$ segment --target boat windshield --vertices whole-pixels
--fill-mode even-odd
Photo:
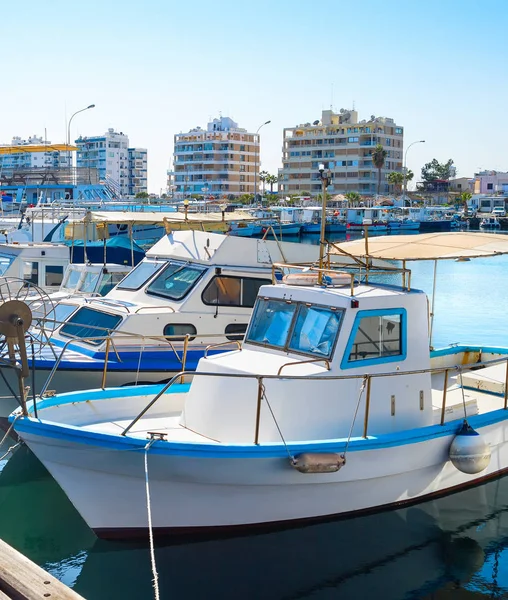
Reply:
[[[174,300],[181,300],[187,295],[207,269],[206,267],[193,264],[186,264],[169,262],[164,269],[150,284],[147,288],[146,293]]]
[[[282,300],[260,298],[256,305],[247,336],[245,341],[264,346],[317,357],[330,358],[333,352],[338,335],[343,314],[343,310]]]
[[[96,272],[86,272],[82,283],[79,289],[80,292],[88,293],[92,293],[96,291],[98,280],[99,282],[100,273]]]
[[[64,280],[61,286],[61,290],[67,290],[73,293],[80,280],[82,274],[81,270],[78,270],[74,268],[68,268],[68,269],[65,275]]]
[[[162,268],[166,264],[166,261],[153,261],[143,260],[124,278],[118,286],[118,289],[134,290],[138,290]]]
[[[0,254],[0,276],[4,276],[7,270],[11,265],[13,262],[15,258],[14,256],[5,254]]]
[[[88,343],[95,345],[102,344],[102,339],[89,340],[84,338],[93,338],[104,337],[110,334],[122,320],[122,316],[114,314],[107,313],[86,307],[82,307],[74,313],[60,329],[60,333],[65,337],[78,338],[82,339]]]

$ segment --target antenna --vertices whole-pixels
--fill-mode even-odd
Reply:
[[[352,110],[355,110],[355,101],[353,98],[352,105]]]

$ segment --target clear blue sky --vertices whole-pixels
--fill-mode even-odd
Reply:
[[[460,176],[470,176],[480,168],[508,171],[505,141],[508,137],[508,47],[505,34],[508,24],[508,1],[504,0],[395,0],[351,2],[340,0],[259,0],[249,3],[228,0],[180,2],[172,0],[93,0],[74,2],[67,0],[24,0],[2,6],[3,83],[1,97],[0,143],[9,143],[13,136],[45,135],[54,143],[65,141],[67,119],[74,111],[95,102],[96,108],[79,115],[72,122],[71,136],[101,134],[110,126],[129,135],[131,145],[149,149],[149,191],[158,192],[166,187],[166,171],[173,153],[173,134],[206,123],[221,112],[252,132],[267,119],[272,123],[262,128],[261,167],[275,174],[281,163],[282,128],[321,118],[321,109],[351,107],[354,101],[360,119],[374,115],[392,117],[405,128],[405,145],[422,138],[427,143],[413,146],[407,156],[408,167],[419,177],[421,166],[434,157],[441,161],[453,158]]]

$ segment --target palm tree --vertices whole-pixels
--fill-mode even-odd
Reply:
[[[464,191],[459,195],[459,199],[462,204],[464,210],[464,214],[467,214],[468,210],[468,202],[472,197],[472,193],[468,191]]]
[[[387,151],[383,147],[381,144],[377,144],[374,149],[372,153],[372,157],[373,165],[378,169],[378,173],[377,194],[378,195],[380,194],[381,176],[381,170],[384,166],[385,162],[385,159],[387,155]]]
[[[352,191],[345,194],[344,197],[348,200],[349,204],[356,204],[360,202],[361,200],[361,196],[358,192]]]
[[[262,183],[263,183],[262,194],[264,197],[265,193],[265,183],[269,174],[268,172],[263,170],[259,174],[259,178]]]
[[[278,181],[278,177],[275,175],[268,174],[266,177],[266,184],[267,182],[270,186],[270,193],[273,194],[273,187]]]
[[[401,190],[404,179],[404,177],[403,173],[399,172],[390,172],[387,177],[389,184],[394,186],[395,190],[396,190],[398,186]]]

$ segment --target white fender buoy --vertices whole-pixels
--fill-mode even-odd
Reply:
[[[490,448],[482,436],[475,431],[465,420],[462,427],[455,437],[450,447],[449,453],[449,457],[453,465],[460,471],[467,474],[476,474],[486,469],[490,462],[491,454]]]

